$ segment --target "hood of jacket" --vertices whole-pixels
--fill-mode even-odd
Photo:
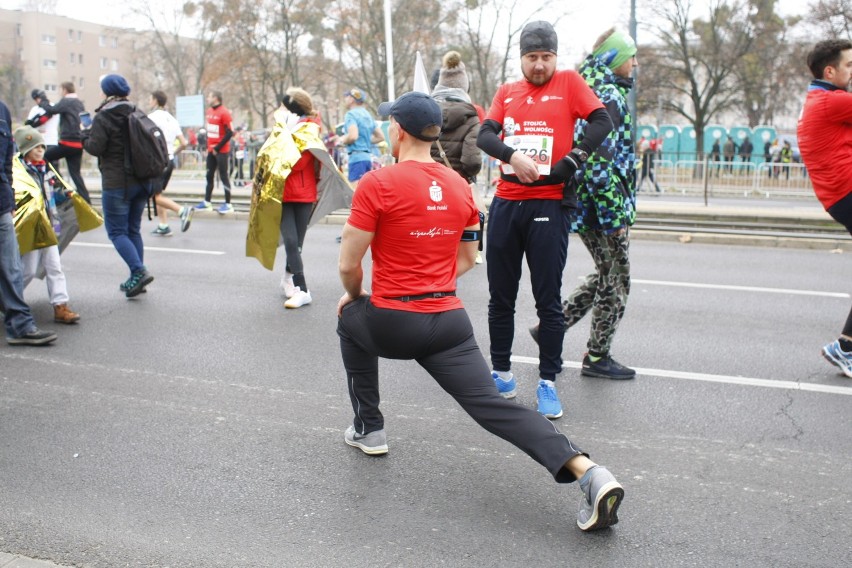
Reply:
[[[460,88],[446,87],[438,84],[432,92],[431,95],[436,101],[441,102],[447,100],[455,100],[470,103],[472,102],[468,93]]]
[[[592,89],[597,92],[604,85],[616,85],[625,95],[633,86],[633,79],[620,77],[615,74],[608,66],[604,64],[602,58],[590,54],[582,63],[578,72]]]
[[[452,100],[447,100],[440,103],[443,116],[443,122],[442,131],[452,131],[464,125],[472,117],[478,117],[475,107],[471,103]]]

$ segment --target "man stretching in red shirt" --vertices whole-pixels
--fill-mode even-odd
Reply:
[[[485,360],[475,340],[472,325],[455,290],[455,280],[473,266],[478,245],[479,216],[467,182],[454,171],[431,159],[431,144],[439,138],[443,117],[438,103],[427,94],[413,92],[379,106],[379,115],[390,115],[389,140],[398,163],[364,175],[354,196],[350,216],[343,230],[338,270],[346,291],[338,303],[338,332],[350,397],[355,416],[344,435],[345,442],[371,456],[388,453],[383,416],[379,409],[378,357],[403,360],[414,359],[485,429],[513,444],[549,470],[558,483],[578,481],[582,492],[577,524],[583,531],[595,530],[618,523],[617,510],[625,491],[606,468],[596,464],[537,411],[507,400],[498,393]],[[372,295],[363,289],[363,261],[369,247],[372,259]]]

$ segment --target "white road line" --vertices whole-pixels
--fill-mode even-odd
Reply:
[[[169,252],[193,254],[212,255],[222,255],[227,254],[223,251],[215,251],[191,249],[169,248],[145,246],[145,251],[152,251]],[[71,245],[76,246],[100,248],[113,248],[113,244],[95,243],[72,242]]]
[[[770,388],[787,389],[852,396],[852,386],[846,387],[788,381],[720,375],[656,369],[635,368],[637,374],[652,377],[661,377],[688,380],[731,384]],[[511,361],[519,363],[535,365],[539,365],[539,358],[518,356],[512,356]],[[563,361],[563,368],[581,369],[581,362]]]
[[[722,285],[666,281],[631,279],[631,282],[635,284],[643,284],[682,287],[714,289],[766,293],[773,293],[797,295],[805,295],[849,299],[851,296],[847,293],[837,293],[805,290],[785,289],[758,287],[727,285]]]

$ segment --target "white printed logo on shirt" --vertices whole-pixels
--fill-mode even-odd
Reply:
[[[442,187],[437,185],[437,181],[432,181],[432,185],[429,189],[430,193],[430,198],[435,202],[441,202],[443,199],[442,191]]]

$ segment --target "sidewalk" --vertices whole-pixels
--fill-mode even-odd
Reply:
[[[48,561],[33,559],[18,555],[14,555],[3,552],[0,552],[0,568],[63,568],[62,566]]]

